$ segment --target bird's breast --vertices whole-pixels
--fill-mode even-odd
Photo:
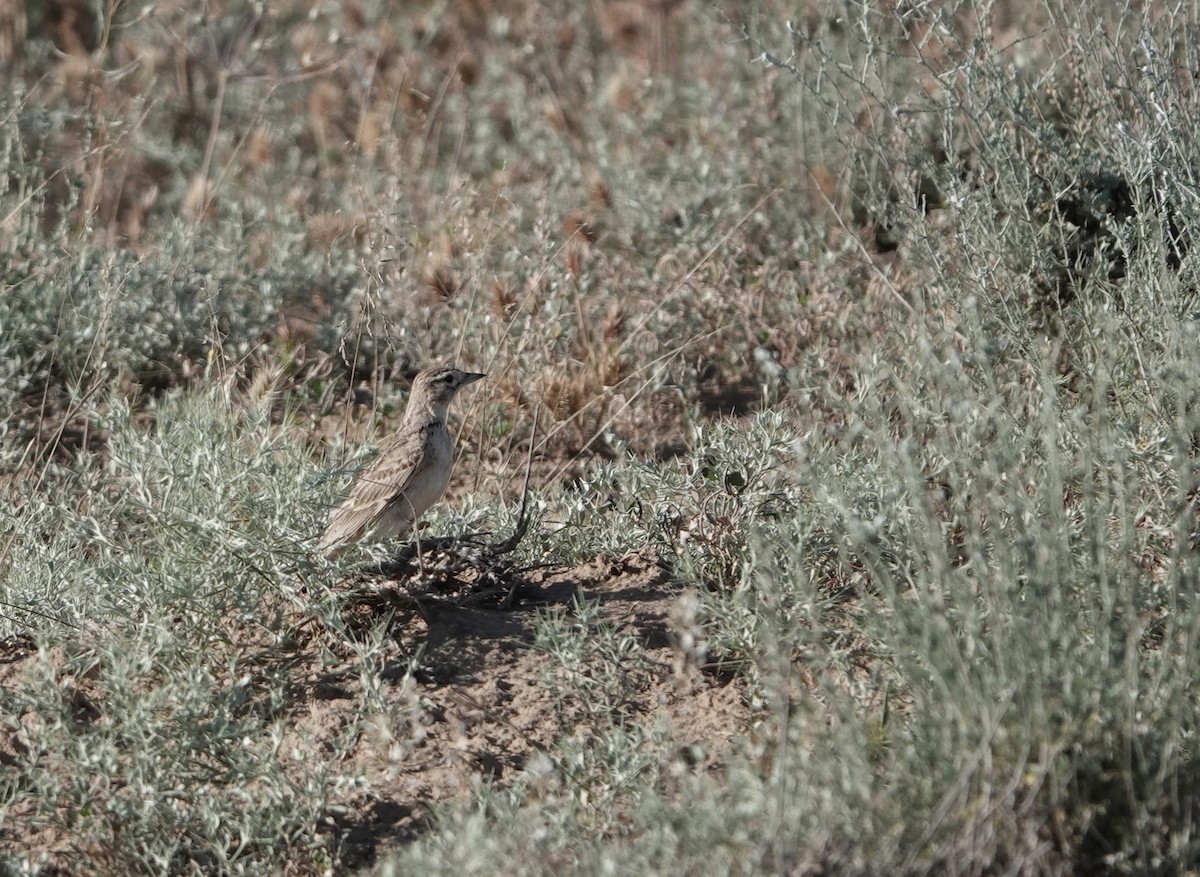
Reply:
[[[419,476],[414,478],[407,491],[408,498],[418,515],[439,499],[448,485],[452,471],[454,454],[452,440],[447,429],[442,425],[431,432],[426,444],[426,451],[428,455],[428,464],[423,467]]]

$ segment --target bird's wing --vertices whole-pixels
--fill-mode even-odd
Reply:
[[[419,431],[400,433],[385,446],[379,457],[358,477],[347,500],[332,513],[329,524],[320,541],[321,550],[327,552],[361,538],[379,518],[388,507],[400,501],[416,477],[429,462],[421,452],[425,436]]]

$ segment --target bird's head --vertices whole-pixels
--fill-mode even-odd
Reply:
[[[452,366],[437,366],[421,371],[414,380],[412,390],[413,399],[424,399],[429,405],[447,405],[462,388],[483,378],[484,374],[466,372]]]

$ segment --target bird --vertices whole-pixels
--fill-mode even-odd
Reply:
[[[448,365],[440,365],[420,371],[415,378],[399,430],[385,444],[376,460],[359,475],[345,501],[331,513],[329,522],[319,543],[319,549],[328,559],[334,559],[353,544],[378,542],[408,534],[422,514],[440,498],[448,485],[454,462],[454,443],[446,424],[450,403],[461,389],[483,378],[485,374],[467,372]]]

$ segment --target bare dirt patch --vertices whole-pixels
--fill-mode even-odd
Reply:
[[[347,768],[366,777],[369,790],[345,802],[346,810],[338,821],[347,864],[364,864],[417,835],[433,807],[469,796],[473,786],[482,781],[505,783],[537,753],[552,749],[563,737],[597,732],[584,721],[582,705],[562,702],[555,686],[555,659],[533,647],[538,611],[572,613],[577,597],[599,603],[600,624],[633,637],[640,645],[627,667],[615,668],[598,658],[578,670],[584,673],[629,672],[637,687],[621,707],[622,718],[660,727],[681,751],[700,752],[709,767],[717,766],[746,726],[749,716],[741,682],[722,682],[698,672],[679,659],[671,633],[669,615],[679,593],[651,551],[616,558],[598,558],[584,566],[529,574],[513,590],[493,589],[481,602],[456,593],[447,599],[425,599],[393,627],[397,656],[393,702],[409,723],[406,736],[382,718],[358,739]],[[313,705],[311,723],[335,727],[347,702],[334,699]],[[405,673],[399,660],[422,650],[413,674]]]

